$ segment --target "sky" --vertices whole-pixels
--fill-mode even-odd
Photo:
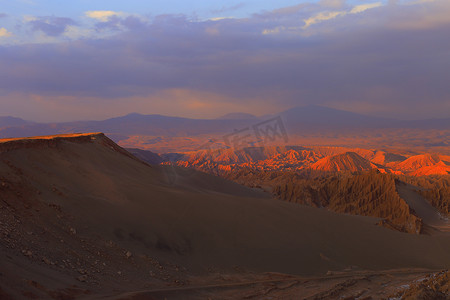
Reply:
[[[178,0],[74,0],[62,2],[58,0],[0,0],[0,116],[9,115],[40,122],[104,119],[134,112],[200,118],[211,118],[233,112],[244,112],[256,115],[278,112],[292,107],[313,104],[332,107],[370,115],[406,119],[444,118],[450,116],[450,0],[279,0],[275,1],[247,0],[192,1]]]

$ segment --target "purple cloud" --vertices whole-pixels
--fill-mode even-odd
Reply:
[[[147,23],[142,20],[142,19],[135,16],[130,16],[122,17],[117,15],[109,16],[106,21],[96,23],[94,28],[98,31],[107,30],[120,31],[124,30],[129,30],[133,31],[143,29],[147,26]]]
[[[318,14],[320,7],[312,5],[270,12],[245,19],[227,19],[216,21],[196,21],[182,15],[156,16],[149,24],[136,17],[112,18],[96,24],[98,30],[117,30],[116,34],[107,38],[93,38],[48,45],[41,44],[0,47],[0,64],[7,72],[0,73],[0,92],[13,94],[19,92],[57,99],[61,97],[61,105],[67,103],[67,96],[90,100],[93,105],[141,97],[150,101],[165,91],[199,91],[207,98],[216,98],[230,106],[238,107],[247,101],[248,105],[285,108],[307,104],[321,104],[389,116],[410,118],[419,117],[441,117],[450,115],[448,78],[450,78],[450,40],[444,38],[450,30],[450,4],[435,2],[424,12],[419,5],[403,6],[389,5],[352,13],[353,7],[346,8],[346,12],[331,18],[322,18],[305,29],[303,20]],[[69,22],[52,20],[57,29],[46,29],[55,35],[61,34]]]
[[[217,14],[223,13],[226,12],[234,11],[239,9],[245,7],[245,4],[243,3],[238,3],[238,4],[231,6],[224,6],[218,9],[211,10],[212,13]]]
[[[63,34],[66,30],[68,26],[77,24],[75,21],[69,18],[50,16],[45,17],[40,17],[28,22],[28,23],[33,31],[41,31],[47,35],[55,37]]]

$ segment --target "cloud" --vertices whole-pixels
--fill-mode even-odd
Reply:
[[[335,11],[346,11],[344,16],[323,15],[321,20],[303,30],[303,21],[329,9],[317,4],[254,15],[244,19],[225,19],[217,22],[195,20],[184,15],[169,15],[157,16],[147,21],[135,16],[109,16],[106,22],[87,22],[73,27],[79,30],[92,30],[94,35],[52,44],[19,44],[0,48],[0,68],[8,71],[0,73],[0,111],[23,112],[23,107],[39,98],[46,109],[36,110],[30,109],[30,116],[34,113],[50,118],[79,118],[117,115],[138,110],[145,113],[169,113],[194,116],[203,114],[212,116],[224,111],[241,110],[262,114],[282,110],[296,105],[321,104],[398,117],[441,117],[450,115],[448,103],[450,92],[447,80],[450,76],[450,40],[444,38],[450,30],[450,1],[436,1],[431,3],[413,5],[393,4],[380,6],[376,9],[357,9],[358,13],[350,13],[354,7],[346,6]],[[104,38],[95,28],[104,23],[99,31],[120,28]],[[64,36],[73,31],[69,25]]]
[[[282,26],[277,26],[279,27],[276,27],[272,29],[265,29],[261,32],[265,35],[272,34],[277,34],[281,32],[286,30],[286,27]]]
[[[40,31],[44,33],[48,36],[56,37],[62,35],[66,30],[70,26],[78,24],[73,20],[69,18],[61,17],[49,16],[44,17],[29,17],[25,19],[31,27],[33,31]]]
[[[110,32],[130,30],[136,30],[143,27],[147,24],[148,20],[146,17],[136,14],[132,14],[123,12],[107,11],[89,11],[84,14],[88,17],[97,21],[94,26],[96,31],[99,32],[110,31]]]
[[[409,2],[408,5],[404,5],[402,11],[396,11],[395,20],[389,24],[393,29],[410,30],[417,30],[434,28],[448,24],[450,24],[450,16],[449,11],[450,1],[442,0],[435,0],[431,2],[430,1],[422,2],[424,1],[416,2]],[[397,6],[398,8],[403,6]]]
[[[381,2],[377,2],[375,3],[371,3],[359,5],[353,7],[350,12],[351,14],[360,13],[366,11],[366,10],[382,6],[383,5]]]
[[[337,18],[337,17],[344,16],[348,14],[356,14],[361,13],[367,10],[382,6],[383,4],[380,2],[375,2],[377,3],[372,3],[357,5],[353,7],[350,11],[333,11],[321,12],[309,18],[305,19],[304,18],[305,25],[302,27],[305,29],[314,24],[324,21],[326,21]]]
[[[230,19],[234,19],[234,17],[213,17],[215,18],[210,18],[207,20],[214,21],[218,21]]]
[[[324,7],[337,8],[341,8],[345,5],[346,1],[347,0],[322,0],[318,2],[320,3],[319,4]]]
[[[13,36],[14,35],[5,28],[1,27],[0,30],[0,38],[5,38]]]
[[[336,11],[332,12],[321,12],[314,16],[304,20],[305,24],[303,28],[306,28],[310,26],[319,22],[330,20],[335,18],[346,14],[346,12],[342,11]]]
[[[238,3],[238,4],[231,6],[222,6],[221,8],[212,10],[210,11],[214,14],[220,14],[226,12],[234,11],[239,9],[245,7],[245,4],[243,3]]]
[[[124,14],[123,12],[107,11],[89,11],[85,12],[85,14],[87,17],[98,20],[102,22],[107,22],[110,18],[114,17],[118,17],[123,15]]]
[[[8,15],[4,13],[0,13],[0,18],[4,18],[8,17]]]
[[[285,18],[294,15],[296,15],[303,10],[311,6],[311,4],[309,3],[303,3],[296,5],[292,6],[284,7],[260,14],[255,14],[255,16],[265,19],[269,19],[273,20],[279,18]]]
[[[141,17],[132,15],[121,17],[117,15],[109,17],[107,21],[101,22],[97,22],[95,25],[95,29],[98,31],[106,31],[104,30],[115,31],[138,30],[145,28],[147,23],[145,19]]]

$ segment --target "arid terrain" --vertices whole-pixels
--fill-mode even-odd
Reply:
[[[280,298],[285,299],[336,299],[341,297],[379,299],[406,293],[413,289],[444,299],[448,293],[447,274],[439,272],[450,267],[450,236],[437,228],[429,229],[427,234],[407,234],[378,225],[384,218],[341,214],[325,209],[276,200],[261,189],[246,187],[220,177],[173,165],[150,165],[131,154],[100,133],[94,133],[0,140],[0,192],[1,278],[0,285],[2,299],[91,299],[101,297],[116,299],[242,299]],[[426,280],[433,281],[433,287],[419,285]]]
[[[316,207],[323,207],[335,212],[384,218],[380,225],[411,233],[421,233],[429,230],[428,225],[434,225],[443,228],[447,227],[450,184],[450,168],[449,155],[424,153],[424,154],[342,147],[331,147],[315,146],[311,147],[297,146],[269,147],[249,147],[237,149],[200,150],[192,152],[164,154],[160,155],[147,151],[131,149],[129,150],[148,162],[192,168],[223,177],[253,188],[261,188],[279,199]]]
[[[0,300],[246,300],[450,300],[450,0],[220,0],[210,1],[76,0],[63,2],[51,0],[0,0]]]

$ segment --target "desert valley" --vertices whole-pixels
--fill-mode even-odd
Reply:
[[[68,0],[0,0],[0,300],[246,300],[450,300],[450,38],[450,0],[151,0]]]
[[[237,149],[226,144],[229,135],[208,125],[208,136],[199,149],[188,149],[192,141],[205,139],[205,132],[184,124],[183,130],[191,130],[191,137],[174,131],[171,135],[140,136],[139,128],[162,131],[172,125],[161,116],[155,122],[152,116],[134,115],[125,117],[118,126],[112,121],[83,125],[19,123],[3,126],[0,150],[1,162],[1,204],[2,268],[1,294],[4,299],[29,298],[88,299],[100,297],[115,299],[265,299],[398,299],[446,299],[449,290],[450,240],[450,159],[446,137],[447,130],[441,128],[413,129],[417,131],[434,130],[436,146],[402,149],[387,143],[377,148],[356,148],[357,138],[348,138],[349,144],[340,146],[293,144],[294,126],[284,117],[267,116],[270,125],[257,145],[247,134]],[[226,123],[229,127],[256,124],[266,124],[264,120],[233,118],[216,120],[182,120],[186,122]],[[9,132],[51,134],[58,134],[25,138],[5,138]],[[327,138],[316,131],[303,131],[324,142]],[[341,136],[347,134],[341,121],[335,117]],[[86,131],[100,130],[108,133],[74,133],[82,129]],[[296,110],[318,110],[322,112],[325,108],[307,107]],[[330,117],[344,112],[328,110]],[[172,141],[169,152],[159,151],[167,146]],[[394,133],[405,128],[392,128]]]

